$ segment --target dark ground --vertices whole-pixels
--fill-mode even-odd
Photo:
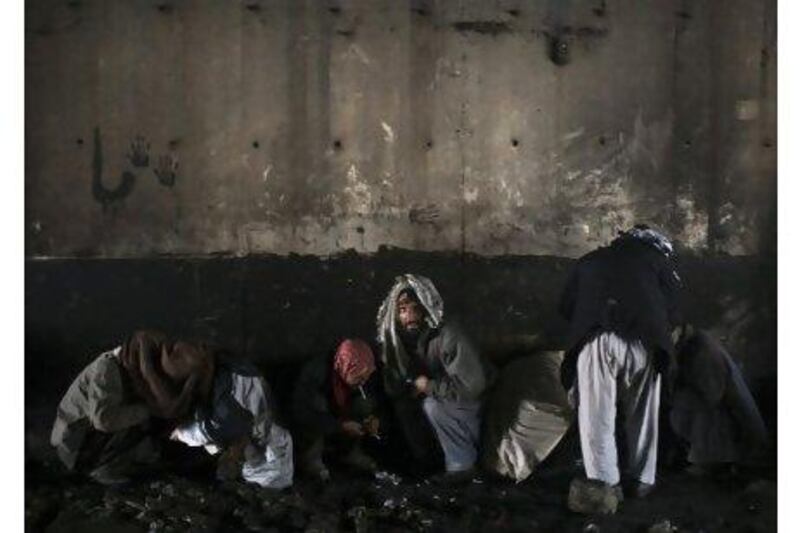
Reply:
[[[333,467],[333,480],[328,485],[297,477],[294,487],[283,491],[273,491],[242,482],[216,482],[210,469],[184,470],[185,474],[167,473],[120,488],[106,488],[67,474],[58,464],[30,461],[26,466],[25,518],[27,531],[67,532],[202,531],[382,531],[456,531],[461,533],[490,531],[547,532],[765,532],[777,530],[777,491],[775,467],[701,478],[691,476],[680,467],[660,472],[658,489],[644,500],[626,500],[614,516],[585,516],[569,512],[566,503],[569,481],[577,469],[569,446],[563,446],[525,482],[519,484],[482,475],[462,485],[441,485],[430,479],[418,480],[396,476],[380,479]]]

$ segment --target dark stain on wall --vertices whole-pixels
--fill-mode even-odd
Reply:
[[[132,191],[134,187],[136,178],[131,172],[123,171],[120,182],[115,188],[111,189],[106,188],[103,183],[103,158],[101,134],[98,126],[94,131],[94,147],[93,164],[92,191],[94,198],[106,208],[113,203],[121,200],[128,196]]]
[[[503,33],[510,33],[512,30],[508,23],[500,21],[459,21],[461,22],[456,22],[452,25],[455,30],[461,32],[471,32],[485,35],[496,36]]]

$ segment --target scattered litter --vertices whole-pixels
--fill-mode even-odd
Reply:
[[[383,504],[383,507],[390,509],[395,509],[404,507],[407,505],[408,501],[406,497],[404,497],[398,500],[391,498],[387,499]]]
[[[648,533],[673,533],[678,531],[678,527],[674,525],[668,520],[664,520],[654,524],[648,529]]]
[[[384,482],[388,482],[395,486],[399,485],[402,481],[402,479],[399,475],[385,471],[379,471],[375,473],[375,480]]]

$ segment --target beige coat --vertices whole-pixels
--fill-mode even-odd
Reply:
[[[107,433],[114,433],[141,424],[149,418],[150,412],[144,401],[137,397],[123,382],[124,369],[119,358],[121,346],[102,354],[86,367],[76,378],[60,402],[51,435],[51,444],[56,447],[60,457],[69,468],[73,468],[83,441],[91,429]]]

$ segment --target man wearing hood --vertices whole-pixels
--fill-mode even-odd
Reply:
[[[372,350],[366,342],[358,338],[342,340],[333,354],[327,353],[313,359],[304,365],[295,385],[292,406],[298,444],[299,467],[311,477],[326,481],[330,478],[330,473],[323,460],[323,452],[326,445],[342,452],[343,462],[359,470],[373,472],[378,468],[373,459],[363,451],[360,440],[365,437],[379,438],[379,419],[377,415],[375,380],[371,379],[375,372],[376,366]]]
[[[667,238],[646,226],[637,226],[622,233],[609,245],[589,253],[579,259],[564,289],[559,311],[570,322],[568,343],[562,368],[563,385],[577,395],[580,442],[586,476],[619,497],[620,481],[615,426],[618,405],[622,412],[627,456],[624,460],[625,487],[631,496],[644,496],[654,487],[655,481],[661,375],[674,357],[671,336],[672,326],[678,323],[677,296],[680,280],[673,266],[672,246]]]
[[[378,340],[381,345],[382,370],[386,392],[393,400],[396,414],[409,449],[418,462],[431,464],[431,442],[440,447],[444,455],[445,468],[448,474],[470,473],[477,459],[480,429],[480,414],[484,392],[489,384],[493,373],[491,365],[480,355],[476,346],[463,330],[452,321],[445,321],[442,298],[428,277],[406,274],[398,277],[378,313]],[[427,421],[430,426],[421,425],[419,421]],[[436,439],[431,439],[430,427]]]
[[[51,442],[64,465],[70,470],[86,474],[99,483],[106,484],[124,483],[156,464],[160,457],[157,435],[159,426],[167,427],[189,411],[195,401],[209,390],[213,373],[213,361],[202,345],[178,340],[174,341],[157,331],[136,331],[118,347],[100,355],[77,376],[60,403],[51,434]]]

